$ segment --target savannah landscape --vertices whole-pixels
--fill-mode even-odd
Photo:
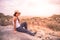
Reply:
[[[28,30],[30,30],[32,32],[36,32],[38,33],[34,36],[28,35],[29,34],[19,32],[15,33],[13,31],[13,22],[12,24],[13,17],[8,15],[4,15],[3,13],[0,13],[0,40],[60,40],[60,15],[53,15],[49,17],[33,17],[21,16],[20,19],[21,24],[23,22],[27,22],[28,26],[27,24]]]
[[[0,40],[60,40],[60,0],[0,0]],[[27,26],[28,30],[32,32],[33,34],[33,32],[37,32],[35,36],[32,36],[28,34],[21,32],[16,32],[16,33],[12,30],[14,29],[13,24],[13,16],[14,12],[16,12],[17,11],[21,13],[21,16],[19,16],[20,22],[20,23],[25,22],[27,22]]]

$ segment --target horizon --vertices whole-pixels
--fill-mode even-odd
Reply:
[[[15,10],[19,10],[21,12],[21,16],[34,16],[41,17],[39,16],[43,17],[47,17],[51,16],[55,14],[60,14],[60,0],[0,0],[0,12],[5,14],[6,15],[11,15],[12,16],[14,14]]]

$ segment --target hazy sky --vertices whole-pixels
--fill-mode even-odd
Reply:
[[[13,14],[15,10],[19,10],[22,14],[20,15],[25,16],[45,16],[43,17],[47,16],[45,17],[50,16],[54,14],[60,14],[60,0],[0,0],[0,12],[1,12],[7,15],[13,15]]]

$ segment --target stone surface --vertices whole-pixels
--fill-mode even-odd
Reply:
[[[11,31],[7,31],[3,32],[0,32],[4,35],[1,35],[2,37],[1,36],[2,40],[41,40],[38,38],[36,38],[32,36],[25,33],[17,32],[15,33]]]
[[[0,40],[40,40],[40,39],[30,35],[25,33],[19,32],[14,33],[13,31],[13,27],[9,28],[11,27],[7,26],[3,28],[3,25],[0,29]],[[7,29],[7,27],[8,27],[8,28]]]
[[[49,30],[45,28],[41,28],[38,32],[37,30],[37,34],[35,36],[31,36],[31,35],[25,33],[19,32],[14,33],[13,31],[13,27],[11,26],[4,26],[6,27],[0,26],[0,40],[60,40],[60,37],[56,35],[58,33],[51,31],[52,32],[48,31]]]

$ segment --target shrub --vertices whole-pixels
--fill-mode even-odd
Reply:
[[[55,15],[51,16],[52,19],[59,23],[60,23],[60,15]]]
[[[5,15],[2,13],[0,13],[0,25],[2,26],[6,26],[12,24],[12,21],[9,21],[12,17],[13,16]]]
[[[51,24],[47,24],[48,28],[49,28],[55,31],[60,31],[60,25],[56,24],[49,23]]]

